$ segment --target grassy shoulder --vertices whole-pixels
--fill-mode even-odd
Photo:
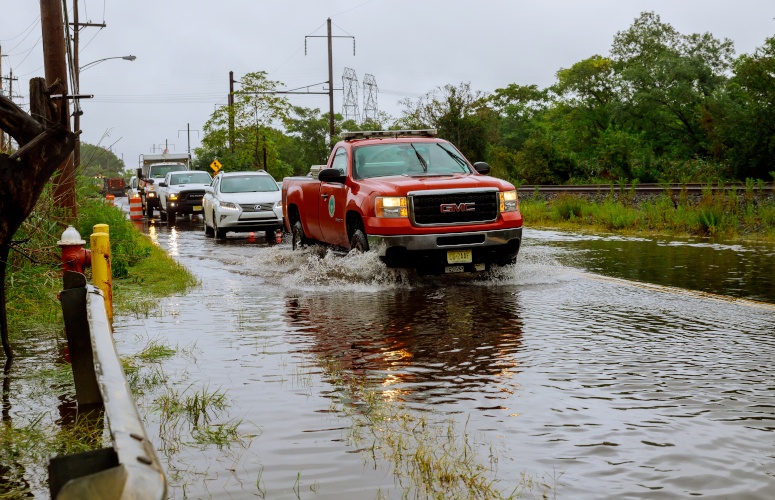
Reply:
[[[110,444],[102,422],[76,415],[72,369],[64,360],[62,349],[66,344],[61,308],[57,295],[62,288],[60,250],[56,243],[61,238],[62,228],[48,210],[48,205],[43,201],[14,238],[22,242],[10,256],[5,283],[10,340],[16,355],[13,364],[7,365],[4,375],[4,414],[0,429],[0,482],[0,498],[27,498],[47,493],[47,465],[49,457],[102,448]],[[79,202],[79,216],[75,226],[88,243],[94,223],[109,224],[113,274],[114,315],[149,314],[158,308],[158,298],[184,292],[198,284],[197,279],[184,267],[155,245],[128,220],[119,208],[105,204],[101,199],[81,198]],[[122,360],[130,369],[133,360]]]
[[[715,191],[709,186],[699,198],[693,199],[683,193],[671,194],[665,193],[656,197],[636,201],[632,192],[610,193],[602,198],[592,199],[570,194],[562,194],[552,199],[544,199],[537,195],[520,198],[520,208],[526,225],[533,227],[549,227],[596,232],[613,232],[621,234],[637,234],[664,235],[678,237],[703,236],[729,241],[756,241],[775,242],[775,198],[772,193],[762,193],[751,190],[722,192]]]

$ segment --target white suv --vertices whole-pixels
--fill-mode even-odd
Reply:
[[[283,221],[280,188],[272,176],[264,170],[243,172],[220,172],[214,179],[211,186],[205,188],[205,194],[202,201],[205,235],[223,239],[228,231],[236,232],[265,231],[267,242],[275,242],[275,232],[283,227]]]

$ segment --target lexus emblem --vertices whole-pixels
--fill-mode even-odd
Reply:
[[[469,203],[462,203],[458,204],[452,203],[446,203],[440,204],[440,209],[441,213],[467,212],[475,212],[475,202]]]
[[[254,205],[253,209],[258,210],[260,211],[262,207],[261,205]]]

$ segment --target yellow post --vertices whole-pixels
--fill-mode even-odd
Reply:
[[[95,225],[95,231],[99,225],[106,230],[103,232],[96,232],[92,234],[90,238],[91,248],[91,256],[92,278],[93,283],[103,292],[108,320],[112,323],[113,314],[112,299],[112,277],[110,259],[110,248],[109,235],[107,231],[107,225],[101,224]]]

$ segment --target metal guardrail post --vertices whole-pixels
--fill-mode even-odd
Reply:
[[[112,448],[56,457],[49,461],[49,481],[51,497],[59,500],[82,499],[165,499],[167,494],[166,479],[152,444],[146,434],[116,351],[102,293],[98,288],[88,285],[83,274],[67,270],[64,277],[64,290],[60,293],[74,376],[79,410],[103,406],[113,444]]]

